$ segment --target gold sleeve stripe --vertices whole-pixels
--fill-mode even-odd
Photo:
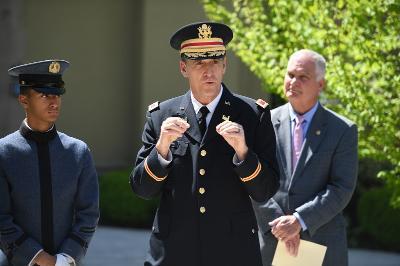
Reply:
[[[261,169],[261,165],[258,161],[258,165],[256,169],[251,175],[247,177],[241,178],[242,181],[245,182],[249,181],[253,179],[260,173]]]
[[[167,176],[163,177],[157,177],[150,169],[147,163],[147,156],[144,162],[144,166],[145,170],[147,173],[149,175],[155,180],[159,182],[164,180]]]

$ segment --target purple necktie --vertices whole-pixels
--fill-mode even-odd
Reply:
[[[293,134],[293,138],[292,157],[292,173],[296,167],[298,160],[300,156],[303,140],[303,133],[302,124],[304,121],[304,117],[302,116],[296,116],[295,121],[295,125]]]

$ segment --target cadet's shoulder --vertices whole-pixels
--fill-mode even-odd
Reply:
[[[78,151],[82,151],[87,149],[87,144],[83,141],[77,138],[70,136],[65,133],[58,131],[57,132],[58,136],[64,148],[65,147],[67,149],[74,149]]]
[[[24,137],[20,134],[19,130],[7,135],[0,139],[0,150],[4,151],[6,149],[13,147],[21,146],[23,144],[21,143],[26,143],[26,141]]]
[[[18,130],[5,136],[1,138],[0,139],[0,143],[3,145],[8,143],[12,143],[22,138],[23,138],[19,131]]]

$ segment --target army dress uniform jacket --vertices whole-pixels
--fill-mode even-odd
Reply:
[[[257,233],[257,225],[250,197],[256,201],[265,201],[273,195],[279,186],[278,167],[275,156],[275,137],[271,122],[269,109],[259,108],[253,99],[231,94],[225,86],[222,95],[202,140],[201,135],[189,92],[182,96],[162,102],[157,108],[148,112],[142,139],[143,145],[138,154],[135,167],[129,179],[134,192],[144,198],[151,198],[161,194],[160,204],[155,217],[150,243],[150,249],[145,265],[178,266],[182,265],[201,266],[242,266],[247,265],[262,266]],[[191,126],[184,135],[171,144],[170,148],[173,158],[168,167],[164,168],[160,163],[155,145],[159,136],[162,122],[170,116],[178,116],[187,120]],[[231,121],[241,124],[244,128],[246,140],[249,150],[245,159],[238,167],[233,164],[234,150],[216,131],[216,126],[227,118]]]
[[[17,266],[27,266],[34,256],[42,249],[53,255],[63,253],[73,257],[77,264],[85,253],[89,242],[94,232],[99,218],[98,201],[98,178],[89,149],[83,142],[56,131],[55,126],[50,131],[45,133],[33,132],[23,123],[20,130],[0,139],[0,247],[7,257],[10,265]]]

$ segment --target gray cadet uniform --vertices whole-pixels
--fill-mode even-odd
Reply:
[[[34,256],[42,249],[52,255],[64,253],[72,257],[76,263],[83,257],[96,228],[99,216],[98,201],[98,179],[90,151],[84,142],[57,131],[55,125],[47,133],[32,131],[24,121],[19,130],[5,137],[0,140],[0,248],[6,255],[11,266],[28,265]],[[45,61],[35,66],[29,66],[30,71],[41,71],[42,64],[51,64]],[[46,87],[50,95],[54,88]]]

